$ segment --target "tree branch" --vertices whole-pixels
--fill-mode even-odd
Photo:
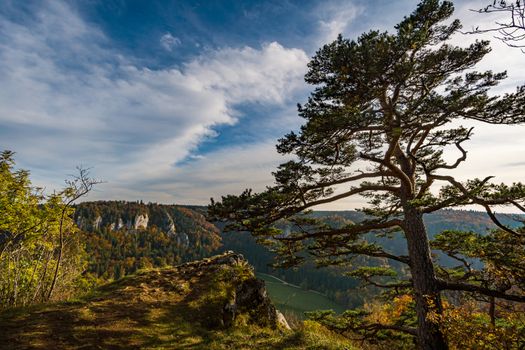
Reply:
[[[393,172],[392,176],[394,176],[401,180],[403,182],[410,188],[412,187],[412,182],[410,178],[400,169],[390,162],[390,160],[382,159],[377,158],[363,153],[361,153],[360,156],[363,159],[378,163],[384,166]]]
[[[308,233],[306,233],[292,237],[281,237],[277,239],[284,241],[299,241],[305,239],[311,238],[315,238],[327,236],[346,235],[354,235],[366,232],[394,227],[403,225],[403,221],[398,219],[394,219],[384,222],[380,222],[368,223],[353,225],[347,228],[331,230],[329,231],[323,231]]]
[[[525,295],[506,294],[506,293],[495,290],[492,289],[466,283],[451,282],[440,279],[438,279],[439,288],[442,290],[452,290],[463,291],[482,294],[488,296],[494,297],[511,301],[521,302],[525,302]]]
[[[371,191],[386,191],[396,193],[399,191],[398,187],[379,185],[365,185],[337,195],[330,197],[310,202],[300,207],[294,209],[295,212],[299,212],[312,207],[315,206],[332,202],[340,199],[345,198],[361,193]]]
[[[460,140],[459,139],[456,143],[455,141],[455,146],[459,149],[462,155],[456,159],[455,163],[449,165],[447,164],[439,165],[433,168],[432,169],[432,170],[443,169],[454,169],[458,167],[461,163],[461,162],[465,161],[467,157],[467,152],[462,148],[461,144],[469,139],[472,131],[473,127],[468,130],[468,131],[466,136]]]
[[[412,288],[413,286],[414,285],[410,282],[406,283],[396,283],[386,284],[378,283],[372,280],[371,278],[367,277],[359,277],[363,279],[371,285],[372,285],[379,288],[385,288],[387,289],[392,288],[396,289],[401,288]]]
[[[322,188],[354,181],[361,180],[361,179],[378,177],[389,176],[393,174],[385,171],[380,171],[378,172],[368,173],[364,173],[335,180],[323,182],[320,182],[315,184],[302,187],[301,190],[305,191]]]
[[[385,258],[399,262],[404,263],[402,264],[410,265],[410,260],[408,256],[398,256],[387,252],[381,249],[377,249],[373,251],[363,249],[362,251],[357,249],[351,250],[350,245],[345,248],[349,250],[345,251],[331,252],[330,253],[322,254],[317,253],[313,255],[318,257],[323,258],[334,256],[357,255],[363,255],[378,258]],[[358,248],[354,246],[353,248]]]
[[[417,332],[415,328],[393,325],[386,325],[377,323],[375,324],[369,324],[367,328],[370,328],[380,330],[391,330],[409,334],[413,336],[417,336]]]

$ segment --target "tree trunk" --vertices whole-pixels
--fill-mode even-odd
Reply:
[[[495,312],[495,297],[490,297],[489,305],[490,305],[489,309],[489,313],[492,327],[495,327],[495,319],[496,321]]]
[[[47,300],[50,300],[56,284],[60,267],[62,261],[63,249],[64,245],[63,234],[63,228],[66,211],[69,205],[69,203],[67,203],[65,207],[62,209],[59,227],[59,248],[57,261],[55,270],[51,285],[47,296]]]
[[[404,209],[405,218],[404,223],[410,261],[410,266],[415,296],[416,308],[416,312],[418,321],[417,340],[418,348],[424,350],[443,350],[448,349],[444,336],[440,330],[438,324],[428,319],[429,314],[433,313],[439,315],[443,312],[439,286],[435,274],[426,229],[424,225],[422,213],[408,204]]]

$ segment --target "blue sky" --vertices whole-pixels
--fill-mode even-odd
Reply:
[[[261,189],[272,183],[271,172],[283,159],[274,150],[275,141],[284,134],[299,127],[301,122],[296,113],[296,104],[305,100],[311,88],[303,82],[307,62],[319,47],[341,33],[352,38],[369,29],[390,29],[416,6],[417,1],[339,1],[127,1],[123,0],[55,1],[34,1],[0,0],[0,73],[2,77],[0,92],[0,148],[15,150],[18,166],[30,170],[34,183],[50,190],[60,188],[64,179],[79,165],[92,168],[92,175],[105,181],[88,199],[119,199],[200,204],[207,204],[210,197],[239,192],[246,187]],[[524,128],[490,128],[478,126],[469,155],[472,159],[467,168],[458,172],[458,176],[467,177],[496,174],[501,181],[519,181],[525,169],[519,154],[525,154]],[[509,91],[525,79],[524,54],[493,41],[495,49],[483,64],[481,68],[509,71],[510,79],[499,91]],[[472,13],[468,8],[477,8],[479,1],[458,1],[456,15],[469,26],[489,23],[494,19]],[[328,209],[346,209],[358,206],[359,202],[342,202]],[[455,39],[458,45],[475,38],[459,37]]]

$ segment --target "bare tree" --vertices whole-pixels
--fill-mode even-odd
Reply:
[[[502,13],[506,15],[506,19],[502,21],[496,21],[494,27],[488,28],[480,28],[479,26],[466,33],[470,34],[495,32],[496,33],[495,37],[503,42],[510,47],[521,48],[525,53],[525,0],[506,1],[504,0],[494,0],[493,3],[486,6],[480,9],[473,9],[472,11],[484,14],[493,13]]]
[[[61,211],[59,226],[59,238],[58,255],[53,278],[47,297],[48,301],[50,299],[55,288],[61,263],[64,249],[64,224],[69,210],[75,201],[89,193],[95,185],[103,182],[89,177],[89,170],[81,167],[77,167],[78,175],[73,175],[71,180],[66,180],[66,187],[60,194],[63,199],[63,205]]]

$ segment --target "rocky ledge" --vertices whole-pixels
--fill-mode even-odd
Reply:
[[[223,254],[197,261],[175,266],[179,273],[187,279],[197,276],[214,276],[215,282],[222,280],[230,284],[227,288],[226,299],[216,320],[210,319],[209,325],[214,326],[220,325],[224,327],[229,327],[233,325],[238,317],[242,315],[248,318],[248,322],[262,326],[290,328],[284,316],[275,308],[268,295],[264,281],[256,278],[253,269],[244,258],[241,254],[237,254],[229,250]]]

